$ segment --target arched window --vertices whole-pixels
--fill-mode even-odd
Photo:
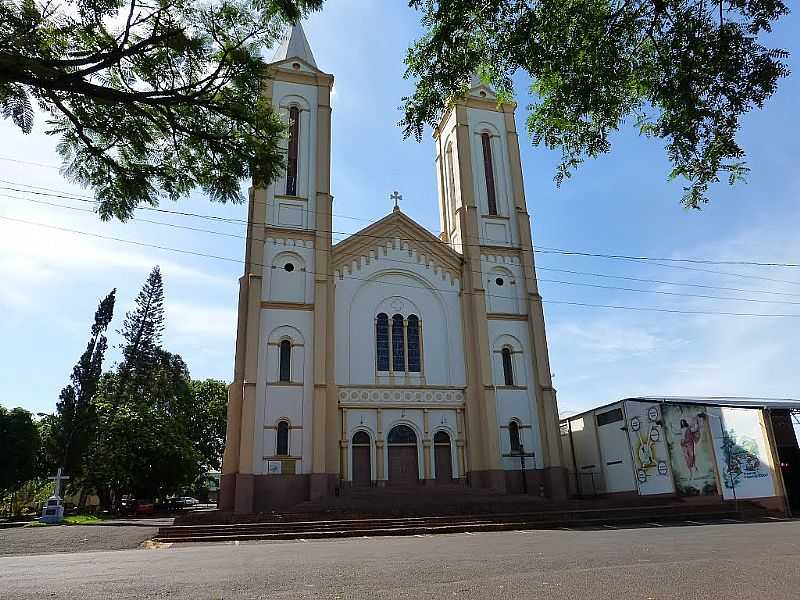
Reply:
[[[508,386],[514,386],[514,380],[512,358],[511,350],[508,347],[504,347],[501,352],[504,380],[504,384]]]
[[[280,342],[279,374],[279,381],[284,382],[289,382],[291,379],[291,342],[285,339]]]
[[[417,438],[413,429],[406,425],[401,424],[394,427],[389,433],[387,437],[387,442],[390,444],[416,444]]]
[[[278,422],[276,440],[276,455],[281,456],[289,456],[289,423],[284,420]]]
[[[497,215],[497,207],[495,189],[491,143],[491,137],[489,133],[485,132],[481,136],[482,142],[483,154],[485,177],[487,189],[488,210],[490,215]]]
[[[388,316],[384,313],[379,313],[376,319],[376,365],[377,371],[390,371],[389,362],[389,329]]]
[[[455,177],[453,159],[453,154],[452,145],[448,145],[446,152],[446,166],[447,188],[447,198],[449,201],[451,211],[455,210]],[[454,218],[451,215],[450,218]]]
[[[287,166],[286,195],[297,196],[298,153],[299,147],[300,126],[299,119],[300,113],[298,107],[292,106],[289,110],[289,136]]]
[[[353,436],[352,441],[352,445],[357,446],[370,445],[370,437],[366,432],[362,431],[357,431]]]
[[[392,362],[393,370],[397,372],[402,372],[406,370],[405,357],[404,320],[401,314],[395,314],[392,318]]]
[[[408,372],[421,372],[420,342],[420,333],[419,320],[417,316],[412,314],[407,318],[407,337],[408,359]]]
[[[450,444],[450,436],[444,431],[438,431],[434,436],[434,444]]]
[[[508,425],[509,436],[511,452],[514,453],[520,453],[522,448],[520,440],[519,427],[517,421],[511,421]]]

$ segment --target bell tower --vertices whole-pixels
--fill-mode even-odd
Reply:
[[[262,93],[289,128],[285,142],[286,169],[270,186],[250,189],[244,275],[240,279],[240,286],[234,379],[229,388],[228,421],[219,508],[247,514],[282,504],[290,505],[331,493],[338,475],[337,416],[333,356],[333,330],[325,325],[333,321],[333,280],[330,271],[333,196],[330,192],[331,114],[330,97],[334,76],[319,70],[301,24],[297,23],[289,30],[268,66]]]
[[[473,75],[467,95],[450,103],[434,132],[441,231],[440,238],[463,256],[462,297],[465,331],[472,331],[471,347],[466,347],[467,387],[465,412],[469,440],[468,455],[473,485],[514,491],[525,486],[542,485],[549,496],[560,499],[566,495],[566,472],[562,466],[556,394],[552,386],[541,297],[538,292],[529,218],[526,203],[513,103],[499,103],[494,90]],[[519,472],[520,454],[526,459],[525,482]]]

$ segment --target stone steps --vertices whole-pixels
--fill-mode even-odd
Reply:
[[[167,543],[225,541],[309,539],[380,536],[416,535],[551,528],[555,527],[645,523],[654,520],[662,522],[704,519],[738,518],[741,514],[728,505],[710,505],[688,506],[677,504],[659,506],[629,507],[571,510],[552,510],[522,514],[458,515],[430,517],[375,518],[287,521],[209,525],[176,525],[160,528],[156,540]],[[749,512],[756,511],[756,507],[748,507]]]

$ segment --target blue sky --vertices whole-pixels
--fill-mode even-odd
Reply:
[[[740,395],[798,397],[800,384],[796,355],[800,334],[800,318],[709,316],[579,307],[549,302],[562,301],[695,311],[800,314],[799,270],[793,268],[699,266],[722,274],[595,258],[570,257],[539,253],[536,260],[545,307],[552,370],[562,413],[573,412],[632,395]],[[184,356],[194,377],[232,378],[237,281],[245,248],[242,239],[176,229],[135,220],[126,224],[102,223],[91,214],[29,202],[33,199],[80,206],[63,200],[0,188],[0,217],[9,217],[232,258],[219,261],[93,238],[0,219],[0,405],[24,407],[34,412],[51,411],[84,345],[97,303],[114,286],[118,291],[118,305],[109,342],[119,344],[118,327],[152,266],[159,263],[165,280],[167,317],[164,347]],[[795,100],[800,94],[797,75],[791,75],[765,109],[748,115],[740,136],[752,169],[748,184],[714,189],[712,203],[702,211],[686,211],[679,205],[680,185],[667,182],[668,165],[661,145],[625,130],[615,137],[613,153],[584,166],[558,190],[552,179],[559,154],[532,146],[523,134],[521,144],[527,200],[536,246],[635,255],[799,262],[800,133]],[[330,0],[323,11],[304,24],[319,67],[336,75],[333,103],[332,185],[335,214],[335,231],[354,231],[391,211],[390,193],[397,188],[404,196],[402,210],[438,234],[433,142],[428,134],[421,143],[403,139],[397,126],[401,97],[411,92],[411,83],[402,79],[405,48],[420,32],[417,15],[403,3]],[[58,166],[54,139],[45,135],[41,117],[33,134],[25,136],[6,121],[0,121],[0,157]],[[87,194],[61,177],[57,168],[0,160],[0,187],[21,187],[10,182]],[[796,72],[800,33],[797,15],[790,15],[776,29],[770,43],[792,51],[790,64]],[[181,210],[245,219],[245,206],[219,206],[199,196],[180,202]],[[143,217],[243,236],[243,226],[145,212]],[[578,283],[730,297],[783,303],[718,300],[587,287]],[[523,73],[517,77],[518,129],[524,131],[528,81]],[[615,279],[611,275],[667,282],[751,290],[746,292]],[[116,359],[116,350],[108,355],[107,367]]]

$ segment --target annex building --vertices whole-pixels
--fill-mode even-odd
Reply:
[[[558,499],[566,496],[566,472],[562,464],[556,396],[552,387],[541,299],[538,291],[513,104],[499,104],[492,90],[475,79],[468,95],[445,111],[434,133],[441,233],[432,234],[399,209],[344,240],[332,245],[331,134],[330,95],[334,77],[318,67],[301,26],[297,24],[274,56],[263,92],[290,125],[287,172],[267,188],[250,190],[245,272],[240,280],[234,381],[229,390],[228,425],[219,506],[223,510],[247,513],[346,493],[354,486],[453,486],[471,486],[510,494],[524,489],[520,457],[525,459],[524,481],[529,491]]]

